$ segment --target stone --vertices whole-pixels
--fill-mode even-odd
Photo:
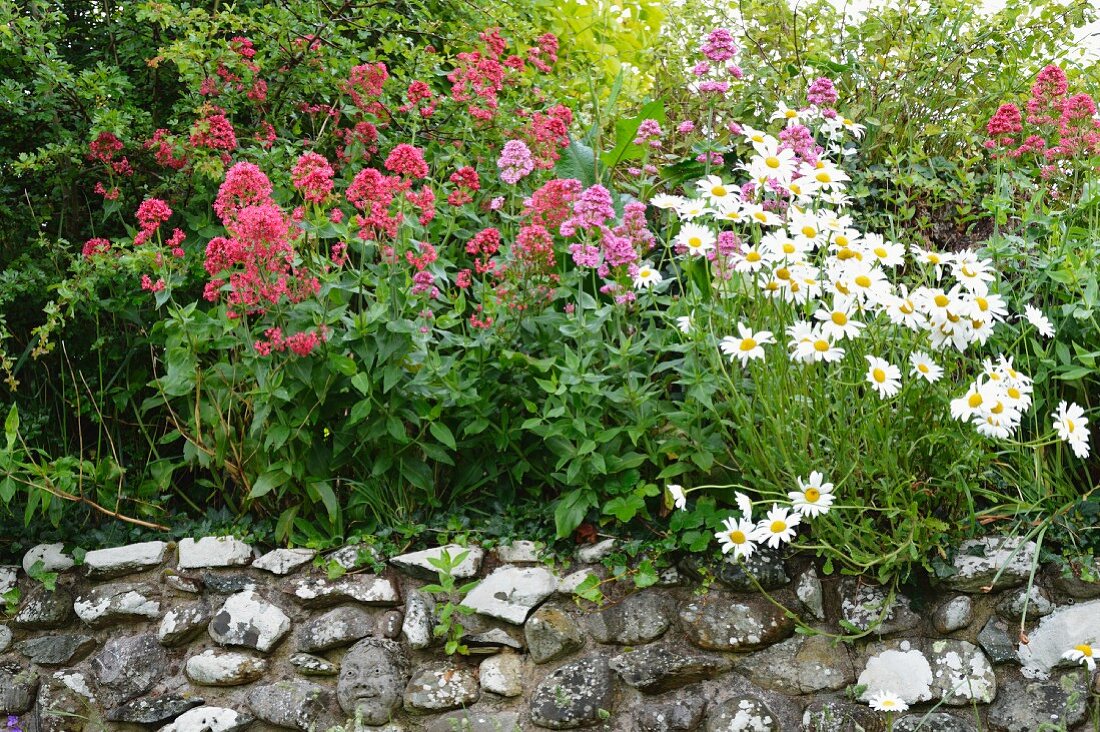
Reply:
[[[75,634],[43,636],[22,641],[16,644],[17,650],[36,664],[44,666],[52,666],[71,665],[83,659],[96,645],[95,639],[87,635]]]
[[[326,562],[334,563],[347,571],[351,571],[372,564],[380,564],[384,560],[374,547],[364,543],[354,545],[346,546],[325,556]]]
[[[991,536],[963,542],[952,559],[953,574],[942,581],[946,587],[962,592],[975,593],[1011,588],[1024,583],[1030,575],[1037,550],[1035,542],[1024,542],[1020,537],[1008,537]]]
[[[535,663],[540,664],[560,659],[582,648],[585,640],[579,627],[572,617],[558,608],[550,607],[542,607],[529,617],[524,627],[525,639],[532,659]]]
[[[250,545],[232,536],[218,536],[220,537],[184,538],[179,542],[178,551],[179,555],[178,568],[183,569],[190,569],[241,566],[249,564],[253,558],[253,551]]]
[[[229,597],[214,615],[208,626],[208,632],[212,639],[221,645],[243,647],[266,653],[272,650],[291,629],[291,621],[283,611],[252,590],[246,590]]]
[[[598,642],[625,645],[636,645],[650,642],[662,636],[670,626],[674,615],[674,604],[670,597],[655,591],[643,591],[628,596],[621,601],[588,617],[589,631]]]
[[[802,732],[886,732],[885,716],[872,710],[865,705],[860,705],[838,700],[817,700],[811,702],[805,709],[802,720]],[[932,728],[921,732],[936,732]]]
[[[688,697],[660,704],[650,704],[638,709],[634,718],[636,732],[686,732],[697,729],[702,722],[707,706],[704,698],[693,696]]]
[[[406,643],[413,649],[421,649],[426,648],[433,642],[434,636],[433,629],[435,625],[435,619],[434,615],[435,603],[431,595],[414,590],[407,593],[404,617],[402,622],[401,633]]]
[[[248,704],[253,714],[260,720],[279,727],[301,730],[325,730],[337,723],[335,698],[332,691],[312,683],[301,681],[280,681],[275,683],[255,687],[248,693]]]
[[[795,593],[804,608],[817,620],[825,620],[824,603],[824,596],[822,584],[814,568],[810,567],[797,578],[795,586]]]
[[[1016,647],[1007,625],[1003,620],[993,616],[988,621],[979,634],[977,639],[980,646],[994,663],[1001,663],[1017,660]]]
[[[689,600],[680,607],[679,617],[683,630],[691,642],[702,648],[710,650],[745,652],[764,648],[790,636],[794,630],[794,622],[765,598],[756,596],[743,597],[720,591],[712,591],[706,595]]]
[[[588,568],[576,571],[557,580],[556,592],[563,595],[574,595],[580,587],[592,577],[599,579],[599,575],[595,570]]]
[[[187,659],[184,667],[186,675],[192,682],[199,685],[220,687],[235,686],[250,683],[262,677],[267,670],[268,664],[265,659],[240,652],[217,649],[209,649]]]
[[[18,575],[18,567],[14,566],[10,566],[0,565],[0,595],[4,594],[16,587]]]
[[[607,660],[600,657],[590,657],[571,662],[554,670],[537,686],[531,697],[529,705],[531,721],[538,726],[551,729],[571,729],[592,724],[611,713],[613,705],[613,678]]]
[[[544,547],[542,543],[525,540],[513,541],[510,545],[499,546],[495,549],[497,557],[502,564],[535,563],[541,561],[541,554]]]
[[[299,651],[310,653],[318,652],[349,645],[360,639],[372,634],[375,624],[374,617],[365,609],[359,606],[345,605],[331,610],[306,622],[299,627],[296,634],[296,646]]]
[[[760,700],[751,696],[745,696],[729,699],[715,706],[708,715],[706,727],[707,732],[779,732],[780,728],[777,720],[770,709]]]
[[[157,632],[158,639],[161,644],[168,647],[175,647],[183,644],[193,639],[206,629],[213,615],[211,607],[204,601],[196,601],[174,605],[164,614]]]
[[[649,694],[661,693],[699,681],[712,678],[730,669],[732,663],[725,658],[700,653],[696,651],[671,645],[652,645],[617,655],[610,660],[609,667],[618,673],[626,684]]]
[[[1094,599],[1100,596],[1100,558],[1094,558],[1090,566],[1082,566],[1078,563],[1061,567],[1057,564],[1050,565],[1048,575],[1051,580],[1051,587],[1059,593],[1077,599]]]
[[[309,608],[326,607],[350,601],[354,601],[374,606],[393,606],[400,603],[400,598],[397,588],[389,579],[367,574],[345,576],[334,580],[322,578],[297,580],[283,590],[302,605]]]
[[[388,639],[395,640],[400,637],[403,623],[404,615],[403,611],[396,609],[383,612],[378,618],[375,625],[375,633],[380,636]]]
[[[1063,653],[1078,644],[1089,640],[1100,641],[1100,598],[1062,607],[1040,620],[1039,625],[1028,635],[1029,643],[1018,645],[1017,656],[1025,675],[1042,678],[1049,674],[1050,670],[1061,663]]]
[[[337,675],[339,671],[339,667],[326,659],[313,655],[305,653],[294,653],[289,657],[289,661],[298,673],[307,676],[333,676]]]
[[[790,579],[786,573],[782,550],[765,547],[761,547],[743,562],[738,561],[730,554],[720,560],[694,554],[689,555],[679,564],[683,570],[694,577],[713,577],[729,589],[744,592],[755,592],[758,584],[764,590],[776,589],[789,583]]]
[[[312,561],[317,554],[316,550],[300,548],[291,549],[279,548],[265,554],[253,562],[252,567],[282,576],[292,573],[302,566]]]
[[[406,688],[404,695],[404,709],[414,713],[447,711],[474,705],[480,696],[480,686],[476,675],[472,670],[447,662],[434,662],[416,670]]]
[[[13,638],[12,631],[5,625],[0,625],[0,654],[4,653],[11,646]]]
[[[63,543],[53,543],[49,544],[38,544],[25,553],[22,560],[23,569],[29,576],[40,561],[41,563],[37,570],[44,572],[62,572],[71,568],[75,565],[74,559],[65,551]]]
[[[163,724],[170,722],[189,710],[204,705],[204,699],[191,696],[164,695],[158,696],[146,697],[129,702],[110,710],[106,716],[108,721],[147,725]]]
[[[41,680],[36,672],[12,661],[0,662],[0,715],[20,715],[28,711],[34,703]]]
[[[431,564],[432,560],[439,560],[445,552],[450,556],[452,562],[465,552],[465,558],[450,572],[455,579],[468,579],[477,575],[484,557],[484,550],[477,546],[465,547],[455,544],[449,545],[401,555],[390,559],[390,563],[410,576],[428,580],[437,580],[440,570]]]
[[[506,630],[499,628],[493,628],[487,631],[475,633],[468,633],[463,635],[463,641],[469,648],[471,653],[498,652],[506,648],[517,650],[523,650],[525,646],[524,642],[515,638]]]
[[[517,712],[499,712],[491,713],[481,710],[464,710],[443,715],[431,721],[425,728],[426,732],[521,732],[520,718]]]
[[[44,677],[39,688],[36,708],[38,725],[37,732],[82,732],[87,729],[102,729],[97,711],[92,705],[92,695],[83,676],[77,673],[69,674],[58,672],[50,676]]]
[[[973,621],[973,604],[971,598],[967,595],[959,595],[948,600],[939,605],[933,615],[932,622],[937,632],[947,634],[967,627]]]
[[[900,643],[881,645],[871,648],[867,662],[856,683],[866,688],[858,699],[865,702],[874,694],[881,691],[893,692],[903,701],[909,704],[927,701],[933,698],[932,686],[934,681],[932,667],[924,653],[918,649],[913,647],[910,641],[901,641]]]
[[[969,642],[957,640],[932,640],[929,645],[927,654],[932,671],[933,679],[931,686],[933,696],[949,706],[970,706],[974,704],[988,704],[997,696],[997,680],[991,664],[979,648]]]
[[[99,687],[99,700],[106,707],[118,706],[138,696],[149,692],[167,671],[167,656],[153,633],[129,636],[113,637],[108,639],[99,653],[92,659],[91,668]]]
[[[511,566],[503,566],[484,578],[465,598],[462,604],[478,613],[519,625],[523,623],[531,611],[556,590],[557,583],[553,574],[547,569],[540,567],[523,568]]]
[[[163,563],[168,546],[167,542],[152,541],[86,552],[83,563],[88,577],[99,579],[116,577],[153,568]]]
[[[672,587],[682,585],[684,578],[677,566],[667,566],[659,569],[657,579],[656,586],[661,587]]]
[[[96,586],[78,596],[74,604],[76,615],[86,624],[93,627],[101,627],[127,621],[158,619],[161,614],[160,600],[151,597],[156,591],[153,586],[141,584],[117,583]]]
[[[614,551],[617,543],[615,539],[609,538],[594,544],[584,545],[580,547],[576,550],[576,557],[578,562],[585,564],[595,564],[600,562]]]
[[[856,677],[856,670],[847,645],[834,643],[824,636],[811,636],[795,635],[770,647],[736,660],[736,667],[756,684],[767,689],[786,694],[798,695],[840,690],[853,683]]]
[[[158,732],[235,732],[246,729],[255,720],[251,716],[229,708],[209,706],[201,706],[183,713],[173,722],[161,728]]]
[[[1002,690],[996,702],[990,706],[987,718],[989,728],[998,732],[1032,732],[1046,725],[1061,729],[1072,729],[1086,718],[1088,707],[1088,674],[1083,671],[1075,671],[1046,680],[1009,679],[1002,684]]]
[[[185,575],[181,575],[172,570],[166,570],[162,576],[163,582],[171,588],[183,593],[194,594],[201,594],[204,588],[204,585],[200,578]]]
[[[911,630],[919,625],[921,621],[920,616],[909,608],[910,601],[905,595],[898,593],[891,599],[889,591],[885,588],[877,585],[862,584],[859,578],[844,578],[837,589],[841,599],[841,615],[844,620],[862,631],[870,629],[877,635],[883,635]]]
[[[225,595],[230,595],[249,590],[255,590],[259,589],[259,584],[254,577],[244,574],[223,574],[208,571],[202,574],[202,582],[204,587],[208,592]]]
[[[1025,614],[1027,619],[1036,619],[1048,615],[1054,611],[1055,607],[1039,587],[1033,586],[1029,589],[1021,588],[1006,593],[996,605],[996,613],[1011,623],[1018,623]]]
[[[974,723],[973,719],[942,712],[930,712],[926,714],[917,713],[909,714],[894,721],[893,732],[978,732],[978,728]]]
[[[17,613],[10,623],[15,627],[36,630],[56,629],[65,625],[72,613],[73,599],[68,590],[60,587],[51,592],[42,586],[37,586],[30,591],[20,605]]]
[[[478,675],[482,690],[506,697],[515,697],[521,695],[524,687],[523,680],[525,673],[523,657],[513,653],[502,653],[488,658],[481,662]]]
[[[403,647],[396,642],[383,639],[367,638],[356,643],[343,658],[337,686],[337,700],[343,711],[351,717],[359,713],[368,725],[382,725],[389,721],[402,702],[403,694],[409,678],[409,662]]]

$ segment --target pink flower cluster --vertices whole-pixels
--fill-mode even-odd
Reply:
[[[729,30],[722,28],[716,28],[709,33],[700,50],[707,60],[698,62],[692,69],[692,74],[701,79],[697,86],[698,91],[703,94],[711,94],[724,97],[731,87],[730,78],[738,80],[743,78],[743,70],[738,66],[730,62],[739,51]]]
[[[396,237],[401,220],[400,214],[391,214],[390,209],[396,194],[408,189],[408,184],[398,178],[384,175],[375,168],[365,168],[358,172],[345,193],[347,200],[361,212],[356,214],[355,221],[359,229],[359,237],[367,241]]]
[[[292,172],[292,179],[294,187],[300,191],[306,201],[319,204],[323,202],[333,189],[334,170],[324,156],[313,152],[305,152],[298,160]]]
[[[838,101],[839,96],[831,80],[826,77],[820,77],[812,82],[807,92],[807,100],[809,104],[822,108],[831,107]]]
[[[653,148],[660,147],[660,138],[663,134],[659,123],[653,119],[644,119],[640,124],[633,140],[633,145],[647,145]]]
[[[384,162],[384,167],[391,172],[406,176],[415,179],[426,178],[430,172],[422,150],[406,143],[401,143],[394,148]]]
[[[510,140],[505,145],[500,156],[497,161],[497,166],[501,172],[501,179],[506,183],[513,185],[533,171],[535,166],[531,152],[525,143],[520,140]]]
[[[386,64],[380,63],[358,65],[353,67],[350,72],[349,78],[344,88],[356,106],[362,109],[382,95],[383,87],[389,76]]]
[[[160,225],[168,220],[172,214],[172,210],[162,199],[150,198],[145,200],[139,205],[136,214],[140,230],[134,237],[133,242],[135,246],[139,246],[147,242],[158,229]]]
[[[213,108],[212,113],[196,120],[191,130],[190,141],[191,147],[223,151],[223,159],[227,159],[224,154],[237,148],[237,141],[234,128],[222,109]]]

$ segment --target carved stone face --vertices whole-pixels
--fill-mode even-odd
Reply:
[[[368,638],[359,642],[348,651],[343,660],[337,686],[337,699],[343,711],[349,715],[361,714],[364,722],[373,726],[387,723],[401,702],[409,674],[408,661],[400,645],[392,641],[382,639]]]

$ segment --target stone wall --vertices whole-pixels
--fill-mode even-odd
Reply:
[[[390,558],[383,573],[373,574],[368,550],[352,547],[328,556],[350,571],[332,580],[310,550],[278,550],[262,555],[235,538],[207,538],[171,543],[154,542],[89,552],[79,567],[56,545],[35,547],[18,567],[0,567],[0,594],[17,584],[22,600],[0,626],[0,715],[15,715],[24,732],[99,730],[326,730],[358,712],[368,728],[438,732],[559,729],[752,731],[885,730],[887,718],[860,701],[882,688],[899,694],[912,708],[895,723],[896,730],[1034,730],[1044,722],[1091,730],[1087,716],[1097,680],[1085,668],[1067,666],[1059,657],[1076,643],[1100,641],[1100,584],[1064,578],[1044,567],[1029,595],[1026,586],[1034,545],[999,547],[990,539],[963,546],[954,564],[958,573],[924,597],[890,597],[881,589],[853,578],[820,577],[808,559],[757,554],[749,568],[769,594],[809,626],[828,634],[873,629],[856,642],[836,644],[828,635],[797,634],[794,619],[757,591],[741,566],[691,557],[646,590],[634,591],[630,582],[605,582],[606,601],[599,607],[571,595],[588,573],[607,574],[597,562],[612,546],[586,547],[570,567],[552,567],[529,542],[487,551],[474,547],[455,573],[464,582],[481,578],[464,603],[476,612],[463,618],[470,655],[448,657],[433,634],[436,599],[421,589],[435,574],[428,560],[438,549]],[[36,564],[60,574],[52,593],[24,573]],[[1021,609],[1027,597],[1027,645],[1019,643]]]

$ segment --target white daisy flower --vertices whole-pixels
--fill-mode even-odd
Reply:
[[[1025,305],[1025,316],[1028,322],[1037,330],[1039,334],[1046,338],[1050,338],[1054,336],[1055,332],[1052,324],[1048,318],[1037,308],[1031,305]]]
[[[720,344],[720,349],[730,357],[731,362],[739,359],[743,365],[752,360],[763,360],[765,355],[762,346],[766,344],[770,344],[775,342],[773,335],[770,331],[755,332],[744,324],[738,323],[739,337],[729,336],[724,337]]]
[[[656,194],[649,200],[649,204],[654,207],[663,210],[676,209],[685,202],[684,198],[680,196],[665,194]]]
[[[702,256],[714,248],[716,238],[713,232],[707,227],[693,223],[685,223],[674,240],[676,244],[686,248],[689,255],[697,257]]]
[[[800,120],[800,114],[799,110],[788,107],[785,103],[779,102],[776,109],[769,118],[769,121],[783,120],[787,126],[798,124]]]
[[[722,205],[736,196],[740,195],[739,189],[730,184],[725,183],[720,176],[714,175],[710,175],[696,182],[696,187],[701,195],[715,205]]]
[[[814,314],[814,318],[821,322],[820,327],[823,333],[833,340],[838,341],[847,338],[853,339],[858,338],[865,325],[851,317],[855,305],[851,300],[840,297],[834,297],[832,305],[827,307],[823,303]]]
[[[1059,403],[1058,410],[1051,415],[1054,421],[1054,427],[1060,439],[1068,443],[1077,457],[1082,459],[1087,458],[1090,452],[1089,440],[1088,419],[1084,417],[1084,410],[1077,403],[1067,404],[1064,400]]]
[[[682,486],[677,484],[668,484],[667,487],[669,494],[673,501],[675,508],[682,510],[686,508],[686,495]]]
[[[633,284],[636,289],[645,288],[650,288],[662,282],[663,279],[659,271],[649,262],[642,262],[638,267],[637,272],[633,278]]]
[[[680,316],[676,318],[676,323],[679,330],[685,334],[691,334],[694,329],[694,313],[684,316]]]
[[[1062,654],[1062,658],[1077,663],[1084,665],[1090,672],[1096,670],[1096,659],[1098,654],[1093,648],[1091,644],[1083,643],[1069,650]]]
[[[911,363],[910,375],[919,377],[930,383],[934,383],[942,377],[943,373],[942,367],[935,363],[929,355],[922,351],[916,351],[910,355],[910,365]]]
[[[816,362],[836,362],[842,360],[845,354],[845,350],[835,345],[826,335],[815,328],[809,337],[800,341],[793,355],[796,360],[809,363]]]
[[[868,697],[867,701],[871,709],[875,711],[886,712],[895,712],[900,713],[908,710],[908,704],[901,699],[896,693],[885,690],[879,690]]]
[[[869,364],[866,379],[879,393],[880,398],[888,398],[897,394],[901,387],[901,374],[899,369],[885,360],[868,354],[866,358]]]
[[[765,543],[772,548],[776,548],[782,543],[790,543],[795,536],[795,527],[801,523],[801,515],[797,513],[790,513],[788,508],[774,504],[765,517],[757,524],[755,532],[755,539],[761,543]]]
[[[824,476],[819,471],[812,471],[808,480],[798,477],[797,482],[799,487],[798,491],[789,492],[788,496],[792,503],[792,509],[804,517],[815,518],[828,512],[835,498],[832,492],[834,487],[832,483],[823,482]]]
[[[736,272],[745,273],[758,272],[766,265],[767,259],[757,246],[751,245],[743,247],[737,260],[734,267]]]
[[[724,520],[724,526],[723,530],[716,532],[714,536],[718,539],[724,555],[732,551],[735,559],[748,558],[754,553],[757,547],[754,536],[755,526],[751,519],[743,517],[738,519],[731,517]]]

